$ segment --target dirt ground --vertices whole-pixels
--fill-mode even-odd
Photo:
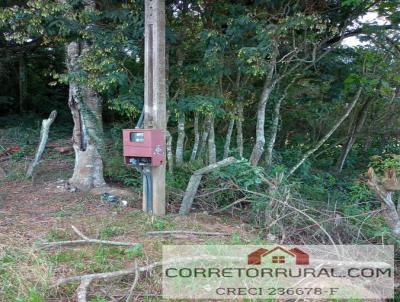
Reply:
[[[151,217],[140,210],[141,205],[140,196],[132,192],[132,197],[129,201],[129,207],[118,206],[101,200],[101,196],[97,196],[79,192],[72,193],[65,190],[63,181],[72,170],[72,161],[56,158],[42,162],[32,182],[17,177],[0,181],[0,301],[75,301],[75,291],[77,284],[68,285],[61,288],[55,288],[51,285],[60,277],[117,270],[133,266],[136,260],[142,266],[161,259],[161,248],[163,244],[189,244],[210,242],[221,243],[241,243],[247,242],[251,236],[241,225],[227,217],[217,217],[204,214],[192,214],[186,217],[170,214],[161,218]],[[52,250],[44,250],[40,248],[40,242],[79,239],[71,228],[72,224],[89,237],[143,244],[140,249],[131,249],[102,246],[86,246],[57,248]],[[90,290],[91,301],[121,301],[129,288],[133,278],[123,278],[114,282],[94,283]],[[160,282],[158,274],[142,277],[137,290],[136,300],[160,300]],[[217,237],[182,236],[178,237],[148,237],[145,233],[154,230],[197,230],[227,233],[231,236]],[[10,163],[3,163],[3,168],[7,173]]]

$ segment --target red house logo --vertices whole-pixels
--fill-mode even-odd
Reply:
[[[260,248],[253,252],[248,255],[248,265],[260,265],[263,257],[267,256],[267,255],[271,257],[271,262],[275,264],[282,263],[287,263],[289,258],[294,258],[297,265],[309,265],[309,255],[301,250],[297,248],[288,249],[278,246],[270,250],[262,248]]]

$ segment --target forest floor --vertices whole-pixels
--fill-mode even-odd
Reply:
[[[230,216],[212,216],[205,214],[192,214],[185,217],[170,213],[164,217],[152,217],[142,212],[140,196],[133,192],[129,207],[117,206],[101,200],[100,196],[77,192],[72,193],[65,190],[63,182],[72,172],[73,162],[71,157],[47,152],[43,161],[38,167],[33,180],[24,180],[21,176],[27,164],[20,161],[17,166],[13,160],[0,162],[0,167],[9,174],[0,181],[0,301],[25,301],[30,302],[53,301],[76,301],[75,291],[78,284],[74,283],[58,288],[51,287],[58,278],[83,274],[112,271],[132,267],[137,259],[140,266],[150,264],[161,259],[161,245],[173,244],[224,243],[234,244],[261,243],[245,225],[241,225]],[[51,250],[44,250],[39,247],[39,242],[79,239],[72,229],[72,225],[91,238],[130,242],[142,244],[131,248],[123,248],[101,245],[56,248]],[[122,301],[131,286],[133,275],[129,277],[103,283],[95,282],[90,287],[89,295],[92,302],[109,301]],[[160,273],[141,277],[135,291],[135,300],[145,300],[160,301],[161,287]],[[231,235],[220,237],[183,236],[179,237],[148,237],[146,231],[187,230],[222,232]]]

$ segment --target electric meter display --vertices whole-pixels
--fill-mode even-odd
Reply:
[[[130,141],[133,142],[144,142],[144,133],[142,132],[131,132],[130,135]]]

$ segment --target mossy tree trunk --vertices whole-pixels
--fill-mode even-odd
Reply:
[[[70,83],[68,104],[71,111],[74,123],[72,141],[75,154],[75,164],[73,174],[69,181],[71,185],[83,191],[87,191],[95,187],[100,187],[105,185],[103,174],[103,163],[101,154],[104,150],[102,116],[102,101],[99,95],[91,88],[85,87],[72,81]],[[84,53],[87,48],[86,42],[70,42],[67,47],[67,61],[68,69],[70,73],[76,72],[79,68],[79,57]]]

